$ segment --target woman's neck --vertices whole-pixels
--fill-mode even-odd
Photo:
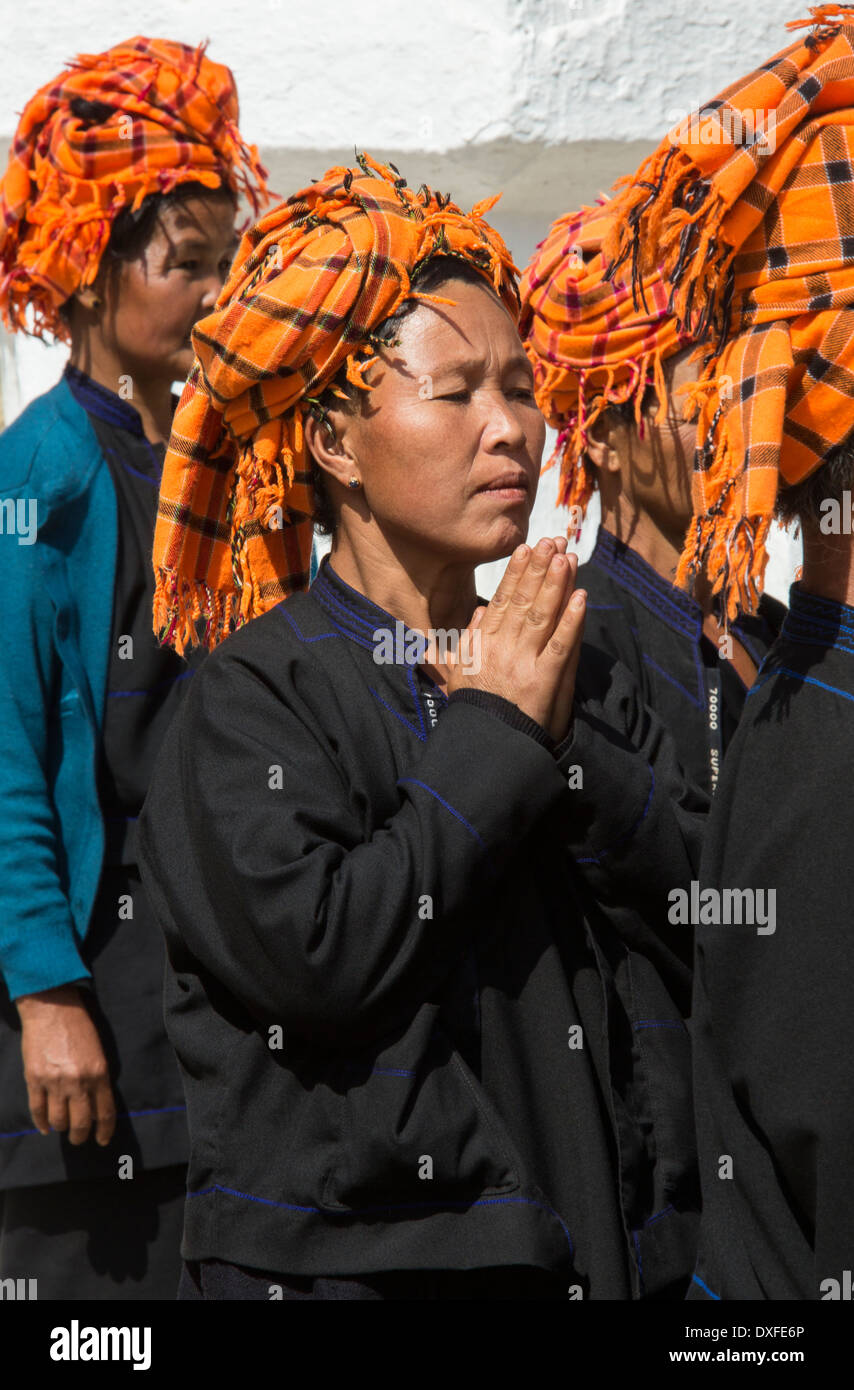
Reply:
[[[329,561],[340,578],[385,611],[402,620],[408,628],[427,634],[430,629],[462,632],[468,625],[476,604],[474,568],[471,564],[443,562],[423,553],[423,546],[418,554],[403,546],[393,548],[385,538],[372,535],[361,536],[355,544],[347,535],[338,535],[333,542]]]
[[[805,591],[854,607],[854,537],[842,535],[823,535],[816,523],[802,523],[803,557],[801,584]]]
[[[123,396],[139,413],[145,437],[152,443],[167,443],[170,435],[173,409],[171,383],[162,379],[141,379],[127,370],[126,365],[93,334],[83,339],[73,341],[69,361],[72,366],[85,373],[96,383],[113,392],[120,393],[120,387],[126,382],[130,383],[132,393]]]
[[[684,533],[663,530],[647,512],[629,507],[621,497],[614,507],[602,515],[602,526],[617,539],[628,545],[638,554],[664,579],[672,585],[675,581],[676,570],[682,553]],[[711,611],[711,597],[708,585],[698,581],[694,595],[705,616]]]

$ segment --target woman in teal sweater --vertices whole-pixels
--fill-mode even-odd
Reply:
[[[136,868],[135,828],[154,757],[194,667],[159,647],[151,632],[151,553],[160,473],[175,403],[171,387],[191,366],[190,329],[215,303],[233,251],[238,174],[256,203],[245,165],[263,190],[263,171],[236,131],[237,103],[231,72],[183,45],[139,38],[95,58],[83,58],[34,97],[23,113],[0,194],[6,229],[0,244],[0,303],[8,326],[70,340],[70,361],[58,385],[32,403],[0,438],[0,552],[7,589],[0,691],[0,1179],[4,1197],[0,1245],[0,1277],[37,1279],[39,1298],[175,1298],[188,1137],[181,1083],[162,1025],[163,946]]]

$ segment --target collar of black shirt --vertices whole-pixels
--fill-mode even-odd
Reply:
[[[139,411],[128,400],[97,382],[86,373],[68,363],[65,367],[63,375],[75,399],[90,414],[115,427],[124,429],[142,439],[146,439]],[[172,397],[173,413],[179,398],[173,393]]]
[[[803,589],[798,582],[790,587],[789,609],[782,626],[781,639],[812,646],[837,649],[854,655],[854,607],[809,592]]]

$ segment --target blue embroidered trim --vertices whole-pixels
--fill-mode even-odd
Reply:
[[[637,1231],[632,1231],[632,1236],[638,1270],[640,1291],[642,1293],[644,1292],[643,1267]]]
[[[195,673],[191,670],[187,670],[174,677],[158,682],[152,687],[148,689],[121,691],[108,691],[108,698],[123,698],[150,695],[190,677]]]
[[[339,634],[373,653],[376,649],[372,634],[382,626],[394,631],[397,620],[346,584],[331,568],[328,557],[324,557],[310,592],[327,612],[336,632],[307,637],[300,630],[293,616],[284,610],[284,600],[277,606],[301,642],[308,643]],[[428,736],[421,699],[416,682],[416,669],[411,663],[392,663],[404,669],[418,722],[417,726],[402,713],[389,704],[375,688],[369,687],[371,695],[410,732],[424,743]],[[348,595],[378,616],[370,619],[363,617],[348,604]],[[424,678],[441,694],[447,705],[447,697],[426,674]],[[338,594],[334,586],[341,586],[349,592],[346,596]],[[358,625],[371,634],[370,640],[354,625]],[[404,627],[404,643],[410,630]],[[331,573],[334,583],[328,578]]]
[[[836,649],[854,655],[854,607],[802,591],[796,583],[790,590],[790,606],[781,628],[781,639],[803,644]]]
[[[476,829],[437,792],[427,784],[415,778],[407,777],[398,779],[397,786],[409,783],[417,785],[428,792],[463,825],[485,850],[486,846]]]
[[[378,701],[388,711],[412,733],[422,741],[426,741],[427,735],[424,730],[417,727],[401,713],[388,704],[378,692],[373,687],[369,687],[370,692]]]
[[[629,546],[619,541],[601,526],[589,562],[596,563],[612,575],[616,582],[633,595],[672,629],[699,643],[702,630],[701,606],[691,596],[676,588],[664,579]]]
[[[655,1213],[644,1222],[644,1228],[648,1227],[667,1215],[674,1211],[673,1204],[668,1204],[665,1208],[656,1213]]]
[[[691,692],[655,661],[647,653],[643,652],[641,654],[644,661],[654,669],[664,678],[678,689],[690,702],[694,707],[702,709],[704,706],[704,702]]]
[[[301,632],[292,614],[288,613],[283,606],[287,600],[282,600],[275,609],[289,624],[300,641],[307,644],[327,638],[338,638],[342,636],[340,629],[335,632],[323,633],[310,637],[307,636]]]
[[[181,1105],[126,1112],[118,1112],[115,1118],[120,1119],[126,1118],[135,1119],[158,1114],[175,1113],[186,1113],[186,1105]],[[16,1131],[0,1133],[0,1140],[42,1133],[37,1128],[32,1127]],[[65,1133],[65,1131],[50,1131],[54,1133]]]
[[[378,1075],[391,1076],[407,1078],[411,1078],[416,1076],[416,1071],[411,1069],[395,1068],[384,1068],[374,1067],[371,1074]]]
[[[342,600],[335,595],[323,581],[322,575],[318,575],[311,593],[350,636],[370,650],[374,650],[373,632],[384,625],[376,622],[371,623],[352,612]],[[365,632],[360,632],[356,624],[362,624]],[[395,619],[390,619],[392,632]],[[366,634],[370,634],[369,641]]]
[[[574,861],[579,864],[600,863],[603,856],[610,853],[623,844],[634,835],[648,814],[655,789],[655,779],[652,765],[646,764],[652,781],[645,806],[640,816],[627,832],[621,836],[609,846],[601,850],[599,854],[583,858],[578,858]]]
[[[801,683],[812,685],[837,695],[849,701],[854,701],[854,694],[785,667],[773,667],[754,683],[753,687],[747,692],[750,697],[775,676],[782,675],[793,678]]]
[[[63,374],[74,397],[87,412],[94,414],[107,423],[125,429],[141,438],[145,438],[144,431],[139,413],[133,406],[113,392],[98,383],[88,375],[67,363]]]
[[[633,1027],[634,1031],[651,1028],[658,1028],[673,1029],[678,1031],[687,1033],[687,1030],[683,1022],[671,1020],[642,1020],[634,1023]]]
[[[369,640],[354,629],[347,626],[350,616],[349,611],[335,599],[330,598],[328,602],[322,601],[321,595],[317,595],[318,599],[327,610],[334,626],[338,628],[341,634],[369,651],[373,652],[375,648],[374,640]],[[316,580],[312,590],[313,595],[320,581]]]
[[[346,1216],[357,1216],[388,1212],[432,1210],[466,1209],[478,1206],[529,1205],[545,1211],[558,1221],[568,1242],[571,1256],[575,1253],[574,1246],[570,1233],[564,1221],[555,1210],[546,1204],[531,1198],[519,1197],[497,1197],[463,1201],[431,1201],[379,1205],[357,1208],[349,1208],[339,1215]],[[274,1208],[335,1217],[338,1213],[315,1207],[279,1202],[231,1189],[219,1184],[214,1184],[207,1188],[187,1193],[187,1198],[207,1196],[218,1192]]]
[[[111,449],[104,450],[116,463],[124,471],[145,481],[155,488],[159,489],[162,479],[162,462],[155,448],[146,437],[143,441],[150,452],[154,468],[154,473],[145,473],[135,468],[126,461],[124,457],[115,450]]]
[[[354,635],[358,635],[358,626],[372,635],[379,628],[389,628],[394,632],[396,619],[340,578],[331,566],[328,556],[324,556],[311,589],[313,596],[346,626],[350,624]],[[368,645],[372,648],[374,644],[372,639]],[[365,617],[365,609],[371,615]]]
[[[747,634],[737,618],[731,626],[741,645],[758,667],[765,654],[751,636]],[[768,645],[772,644],[774,639],[773,633],[768,629]],[[761,618],[760,614],[755,615]]]
[[[342,579],[331,565],[331,561],[327,555],[322,560],[318,570],[317,579],[322,581],[326,590],[330,591],[335,586],[346,591],[346,595],[340,595],[345,600],[351,596],[356,602],[355,607],[362,606],[370,609],[381,618],[394,620],[392,616]],[[369,621],[366,617],[363,621]]]
[[[695,1274],[692,1275],[692,1281],[702,1288],[714,1301],[722,1301],[720,1296],[711,1291],[705,1283]]]

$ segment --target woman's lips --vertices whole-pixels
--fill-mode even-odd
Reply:
[[[526,479],[507,478],[509,479],[501,479],[478,490],[484,493],[506,501],[520,502],[528,499],[529,493]]]
[[[504,488],[490,488],[484,490],[487,494],[504,500],[508,500],[518,502],[526,501],[528,496],[527,489],[520,487],[506,487]]]

